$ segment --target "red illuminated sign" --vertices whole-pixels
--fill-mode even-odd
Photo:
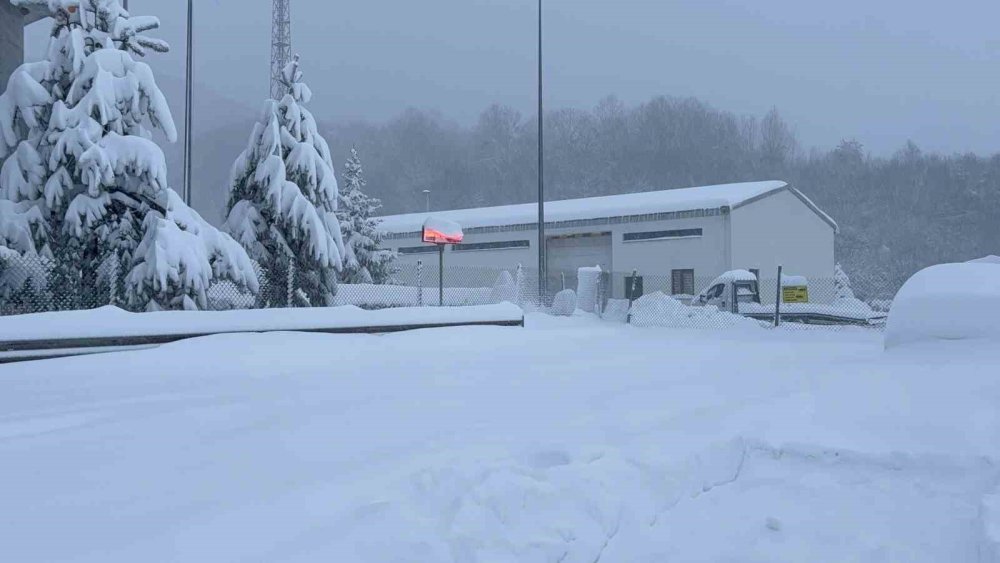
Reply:
[[[424,223],[422,240],[426,243],[441,244],[457,244],[462,242],[464,235],[461,228],[458,224],[451,221],[431,218]]]

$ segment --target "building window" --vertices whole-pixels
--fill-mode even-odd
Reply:
[[[694,269],[674,269],[672,272],[672,293],[675,295],[694,295]]]
[[[404,255],[409,254],[419,254],[434,253],[438,252],[437,245],[429,246],[406,247],[402,247],[398,248],[397,252]]]
[[[530,244],[529,240],[514,240],[512,241],[504,241],[460,244],[453,246],[453,251],[475,251],[498,250],[525,248],[529,248]]]
[[[623,236],[623,242],[630,242],[649,241],[701,237],[703,234],[703,229],[699,228],[693,228],[691,229],[686,229],[625,233]]]

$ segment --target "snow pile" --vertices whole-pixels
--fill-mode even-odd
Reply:
[[[984,257],[968,261],[968,263],[979,263],[996,264],[1000,265],[1000,256],[993,255],[989,255]]]
[[[585,312],[595,312],[597,305],[598,295],[602,270],[600,266],[584,267],[578,269],[578,283],[577,287],[578,303],[578,307]]]
[[[601,316],[604,320],[620,322],[626,322],[630,305],[629,299],[609,299],[605,305],[603,312]]]
[[[472,307],[443,307],[397,308],[372,311],[366,311],[353,306],[319,308],[265,309],[221,311],[164,311],[144,313],[133,313],[111,306],[88,310],[48,312],[5,317],[0,327],[0,343],[48,340],[101,338],[121,336],[176,335],[202,334],[226,332],[290,331],[338,328],[379,327],[412,324],[519,321],[523,318],[523,311],[508,303]]]
[[[558,292],[554,297],[552,306],[549,310],[550,314],[558,316],[571,316],[576,311],[577,305],[577,297],[575,292],[569,288]]]
[[[782,287],[808,287],[808,281],[806,277],[797,275],[791,275],[783,274],[781,278],[781,283]],[[756,280],[756,277],[751,278]]]
[[[933,340],[958,340],[986,338],[1000,342],[1000,265],[989,263],[938,264],[917,272],[904,284],[894,299],[887,323],[884,346],[890,348],[905,344]]]
[[[655,292],[641,297],[633,303],[631,314],[631,324],[642,327],[655,326],[679,328],[701,328],[760,327],[760,323],[745,317],[721,311],[713,306],[697,307],[685,305],[679,301],[661,292]]]

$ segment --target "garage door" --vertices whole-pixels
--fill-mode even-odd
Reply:
[[[547,240],[547,257],[548,269],[550,273],[564,272],[575,274],[579,267],[591,267],[599,264],[603,270],[610,271],[612,264],[612,245],[610,233],[598,233],[586,235],[578,235],[562,237],[552,237]]]

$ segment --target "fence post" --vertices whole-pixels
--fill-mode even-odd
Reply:
[[[780,307],[782,295],[782,265],[778,265],[776,299],[775,307],[774,326],[777,327],[780,325]]]
[[[112,270],[109,278],[109,304],[113,306],[117,305],[117,289],[119,281],[119,269],[120,259],[116,256],[112,264]]]
[[[438,244],[439,256],[439,307],[443,307],[443,303],[444,289],[443,285],[444,281],[444,244]]]
[[[516,301],[517,305],[523,307],[523,268],[521,263],[518,262],[515,274],[516,297]]]
[[[294,289],[294,274],[295,266],[293,257],[289,257],[288,264],[288,268],[286,284],[286,307],[291,308],[293,307]]]
[[[628,309],[626,321],[627,325],[631,323],[632,313],[632,308],[634,297],[635,283],[637,279],[637,269],[633,269],[631,277],[629,281],[627,290],[628,304]]]
[[[566,281],[565,272],[560,272],[561,280],[561,289],[564,290],[566,289]]]
[[[423,268],[422,260],[417,260],[417,290],[418,294],[417,299],[417,306],[422,307],[423,305],[422,267]]]

